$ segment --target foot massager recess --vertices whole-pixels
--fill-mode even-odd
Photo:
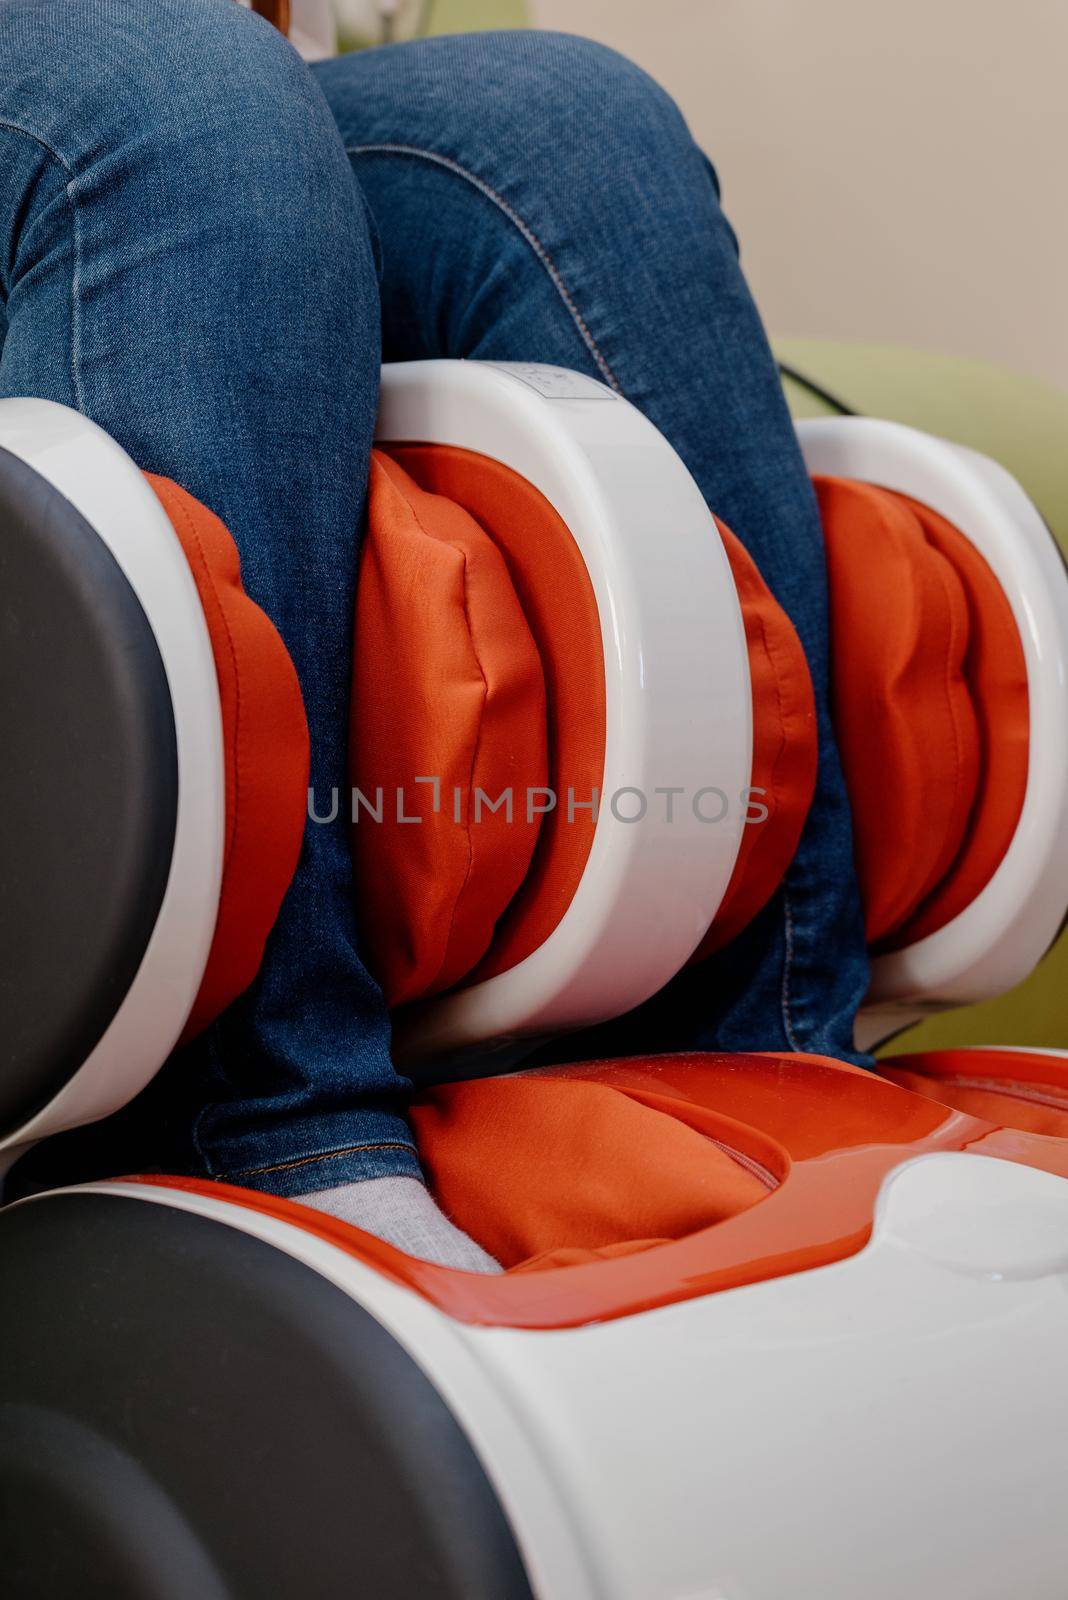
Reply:
[[[31,1194],[19,1176],[55,1135],[118,1109],[251,981],[295,862],[308,803],[306,730],[295,673],[273,628],[245,595],[227,530],[178,486],[147,478],[87,419],[45,401],[0,401],[0,674],[5,684],[5,763],[0,776],[0,1162],[9,1182],[0,1223],[0,1589],[11,1597],[449,1597],[453,1600],[894,1600],[1064,1595],[1068,1461],[1068,1058],[979,1049],[881,1061],[879,1075],[815,1056],[672,1055],[521,1070],[533,1043],[626,1013],[734,935],[772,895],[794,850],[815,782],[813,696],[797,638],[742,547],[711,515],[675,452],[629,403],[587,377],[540,366],[429,362],[386,368],[356,622],[363,641],[353,683],[354,861],[374,969],[395,1011],[397,1060],[420,1086],[412,1115],[430,1179],[446,1210],[507,1268],[486,1278],[428,1265],[299,1203],[159,1172]],[[1068,904],[1068,583],[1048,530],[1017,484],[989,460],[895,424],[848,418],[798,425],[828,533],[835,715],[854,809],[874,979],[858,1037],[867,1047],[924,1013],[998,992],[1025,976],[1054,938]]]

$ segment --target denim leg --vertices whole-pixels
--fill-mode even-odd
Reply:
[[[306,66],[270,26],[228,0],[5,0],[0,9],[0,298],[4,304],[0,393],[54,398],[93,416],[143,467],[175,478],[224,517],[240,547],[245,587],[278,625],[298,669],[312,733],[312,780],[320,796],[345,787],[353,589],[380,363],[378,285],[365,209],[328,107]],[[344,804],[334,826],[308,826],[302,858],[254,987],[205,1038],[173,1059],[134,1106],[88,1133],[49,1143],[41,1154],[70,1174],[162,1164],[291,1194],[382,1173],[419,1171],[390,1059],[385,1007],[358,954]]]
[[[816,799],[798,853],[778,896],[730,950],[681,976],[615,1037],[603,1031],[596,1048],[781,1048],[851,1055],[854,1015],[867,985],[867,963],[846,794],[828,711],[826,580],[819,517],[761,322],[740,269],[734,237],[721,209],[716,178],[672,100],[643,72],[612,51],[572,36],[517,32],[428,40],[328,62],[315,68],[378,226],[381,244],[384,347],[388,359],[446,356],[548,361],[587,371],[621,391],[659,426],[691,469],[709,504],[745,542],[799,632],[812,670],[819,711],[820,767]]]

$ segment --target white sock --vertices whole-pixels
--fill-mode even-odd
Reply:
[[[501,1266],[474,1241],[448,1220],[419,1179],[403,1175],[358,1181],[300,1196],[301,1202],[369,1232],[413,1256],[446,1267],[487,1274],[501,1273]]]

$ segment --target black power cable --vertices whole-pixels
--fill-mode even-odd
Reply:
[[[778,362],[779,373],[794,382],[843,416],[858,416],[857,411],[819,383],[788,364]]]

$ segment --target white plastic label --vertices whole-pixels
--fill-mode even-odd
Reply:
[[[487,364],[520,380],[548,399],[616,400],[619,396],[605,385],[583,374],[559,367],[530,363],[491,362]]]

